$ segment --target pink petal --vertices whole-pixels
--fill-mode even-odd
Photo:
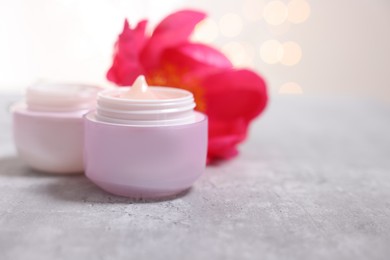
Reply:
[[[231,62],[219,51],[211,47],[202,44],[186,42],[174,47],[169,48],[163,51],[157,67],[153,70],[148,70],[149,79],[157,85],[164,85],[185,88],[191,91],[195,91],[194,88],[198,88],[200,81],[206,76],[222,69],[232,68]],[[163,82],[154,82],[153,78],[157,76],[160,80],[164,78]]]
[[[126,18],[124,25],[123,31],[122,32],[119,36],[117,43],[117,48],[119,53],[123,52],[124,53],[133,56],[138,56],[144,44],[145,44],[146,38],[145,32],[147,24],[147,21],[145,20],[140,21],[134,29],[131,29],[127,20]]]
[[[142,67],[140,67],[138,62],[133,62],[129,60],[123,60],[119,57],[114,60],[114,62],[112,66],[107,73],[107,79],[112,82],[116,83],[119,86],[127,86],[132,85],[135,80],[139,75],[144,74],[144,71]]]
[[[132,84],[136,77],[144,72],[142,66],[139,61],[139,54],[145,43],[146,39],[145,31],[147,23],[146,19],[140,22],[139,22],[135,28],[131,29],[127,20],[125,20],[124,27],[122,32],[119,36],[115,46],[114,54],[113,63],[111,67],[107,73],[107,79],[117,84],[117,85],[124,86]]]
[[[230,120],[239,118],[243,118],[247,120],[251,120],[261,113],[265,107],[268,99],[266,88],[266,84],[262,77],[252,71],[245,69],[240,70],[226,69],[208,76],[203,80],[202,85],[204,87],[206,104],[206,111],[210,118],[214,118],[220,120]]]
[[[160,56],[163,50],[167,48],[172,47],[184,42],[188,41],[188,38],[194,29],[197,23],[198,23],[207,16],[202,12],[191,10],[183,10],[174,13],[168,16],[162,21],[158,25],[154,31],[152,35],[141,54],[141,59],[146,69],[150,70],[155,69],[159,62]]]
[[[241,142],[246,139],[248,123],[241,119],[239,119],[232,121],[223,121],[209,120],[209,131],[208,154],[208,158],[210,162],[221,159],[228,159],[233,157],[238,154],[237,145]]]
[[[155,29],[153,33],[152,37],[169,37],[169,41],[176,41],[175,44],[187,39],[192,32],[196,24],[198,23],[206,17],[206,14],[203,12],[192,10],[182,10],[171,14],[168,16],[159,23]]]
[[[243,70],[225,69],[205,77],[202,83],[204,95],[206,113],[209,118],[209,134],[208,157],[210,162],[216,159],[227,159],[237,154],[237,145],[246,139],[248,127],[251,121],[264,110],[267,102],[267,95],[265,82],[259,75],[249,70]]]
[[[171,64],[175,64],[180,67],[184,66],[187,71],[193,72],[194,70],[216,68],[231,68],[233,65],[225,55],[216,49],[212,47],[203,44],[186,42],[171,48],[164,50],[161,59],[162,62],[168,62]]]

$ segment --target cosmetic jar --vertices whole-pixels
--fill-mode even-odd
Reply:
[[[147,96],[141,99],[128,97],[124,94],[132,88],[124,87],[102,91],[98,94],[96,111],[89,112],[85,117],[85,155],[85,175],[98,186],[110,193],[133,198],[154,199],[172,196],[191,187],[204,171],[206,162],[207,142],[207,118],[204,114],[194,111],[195,104],[192,93],[181,89],[166,87],[149,87],[149,91],[153,92],[152,100]]]
[[[83,115],[95,107],[97,93],[101,88],[94,86],[74,84],[38,83],[27,88],[25,100],[12,105],[14,142],[19,155],[31,168],[43,172],[65,174],[79,173],[83,172]]]

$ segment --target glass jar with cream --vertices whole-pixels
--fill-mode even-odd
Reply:
[[[79,173],[83,172],[83,115],[95,107],[97,93],[101,88],[94,86],[75,84],[68,84],[46,83],[41,82],[28,87],[26,94],[25,100],[16,104],[12,107],[14,142],[20,157],[32,168],[43,172],[64,174]]]
[[[85,173],[88,178],[103,189],[114,194],[135,198],[159,198],[173,195],[189,188],[205,170],[207,147],[207,118],[204,114],[194,111],[195,103],[192,93],[181,89],[166,87],[148,87],[144,77],[140,76],[131,87],[117,88],[103,91],[98,94],[96,111],[92,111],[85,116],[85,135],[84,142]]]

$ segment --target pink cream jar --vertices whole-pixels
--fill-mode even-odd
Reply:
[[[84,141],[85,175],[98,186],[107,191],[114,194],[134,198],[143,198],[154,199],[174,195],[191,187],[204,171],[206,162],[207,142],[207,118],[204,114],[194,111],[195,104],[192,93],[181,89],[164,87],[147,87],[143,77],[139,77],[131,88],[119,88],[102,91],[98,94],[96,111],[92,111],[85,116],[85,136]]]
[[[25,100],[16,104],[12,107],[13,119],[13,126],[14,142],[20,157],[32,168],[39,171],[51,173],[66,174],[80,173],[83,172],[83,115],[95,107],[96,101],[96,94],[101,88],[86,85],[70,84],[41,83],[30,86],[27,90]]]

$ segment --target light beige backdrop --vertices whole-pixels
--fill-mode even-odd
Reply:
[[[239,1],[195,0],[180,1],[178,0],[152,1],[109,0],[0,0],[0,92],[21,92],[29,84],[40,78],[58,80],[106,84],[105,73],[110,64],[113,44],[122,27],[123,20],[126,16],[133,24],[143,17],[150,17],[151,27],[164,16],[172,11],[185,7],[202,9],[208,12],[210,19],[198,26],[194,39],[215,45],[229,55],[238,67],[250,66],[266,76],[272,95],[343,95],[375,98],[390,101],[390,86],[389,82],[390,66],[390,1],[386,0],[288,0],[284,1],[252,0]]]

